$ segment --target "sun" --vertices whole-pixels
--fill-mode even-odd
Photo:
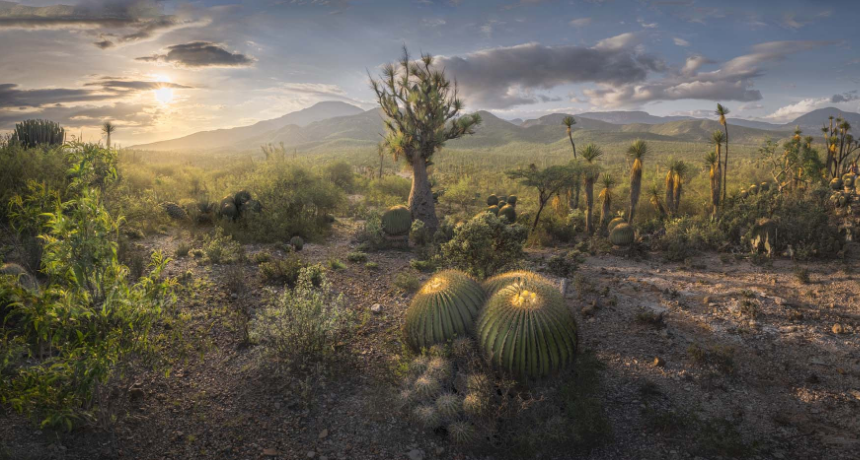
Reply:
[[[173,90],[170,86],[166,85],[158,85],[153,91],[155,99],[159,103],[163,105],[167,105],[173,102],[174,98],[174,94]],[[162,83],[170,83],[170,78],[166,76],[162,75],[156,75],[156,81]]]

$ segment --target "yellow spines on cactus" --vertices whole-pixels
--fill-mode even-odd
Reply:
[[[465,273],[455,270],[447,270],[438,273],[428,280],[416,294],[407,310],[404,329],[407,343],[415,349],[428,348],[436,344],[443,344],[458,337],[466,336],[471,332],[475,321],[484,303],[485,297],[484,291],[478,283]]]
[[[481,285],[488,297],[490,297],[498,291],[510,285],[525,282],[536,282],[549,284],[552,282],[540,274],[531,271],[521,270],[517,270],[504,273],[494,276],[485,280]]]

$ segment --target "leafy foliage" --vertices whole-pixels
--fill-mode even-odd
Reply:
[[[441,246],[442,261],[452,267],[460,269],[480,278],[492,275],[507,267],[512,266],[524,258],[523,245],[527,235],[527,230],[519,224],[510,225],[491,213],[480,213],[469,221],[454,229],[454,235],[452,239]]]

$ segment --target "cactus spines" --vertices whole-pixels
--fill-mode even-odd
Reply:
[[[18,142],[25,147],[30,148],[40,145],[47,145],[51,146],[60,145],[65,141],[65,133],[63,128],[55,122],[48,120],[38,120],[30,119],[16,124],[11,139]]]
[[[424,427],[430,429],[438,427],[440,423],[440,417],[435,407],[430,405],[422,405],[417,407],[413,411],[413,416],[418,423]]]
[[[479,284],[465,273],[454,270],[447,270],[438,273],[425,283],[413,299],[406,313],[405,332],[407,343],[415,349],[427,348],[435,344],[440,344],[459,337],[467,336],[473,326],[485,299],[484,293]]]
[[[449,361],[444,358],[438,357],[433,357],[428,363],[425,375],[431,377],[440,382],[448,381],[453,374],[452,365]]]
[[[424,398],[429,398],[435,396],[440,390],[440,382],[431,376],[423,375],[417,379],[414,384],[414,390],[417,396]]]
[[[465,421],[455,421],[448,425],[448,433],[453,443],[462,445],[470,443],[474,439],[476,434],[473,426],[469,423]]]
[[[234,220],[238,217],[238,211],[234,202],[230,201],[222,201],[219,212],[222,218],[228,218]]]
[[[456,417],[460,412],[462,407],[462,403],[459,396],[452,393],[446,393],[439,396],[436,400],[436,409],[440,416],[450,419]]]
[[[842,176],[843,186],[846,188],[853,188],[855,184],[856,177],[853,173],[849,173]]]
[[[451,349],[451,353],[455,358],[459,358],[461,359],[471,357],[474,350],[474,343],[471,338],[465,337],[461,337],[456,339],[452,342]]]
[[[493,194],[488,197],[486,202],[487,202],[488,207],[495,206],[499,203],[499,198],[495,195]]]
[[[408,234],[412,225],[412,217],[411,212],[406,206],[393,206],[384,212],[381,219],[383,231],[390,236],[404,236]]]
[[[429,357],[422,355],[417,357],[409,364],[408,368],[410,373],[414,375],[420,375],[424,373],[427,369],[429,362]]]
[[[488,408],[488,403],[486,398],[482,396],[482,393],[468,393],[462,403],[462,407],[465,414],[469,416],[479,416],[485,413]]]
[[[500,290],[512,284],[523,282],[528,282],[551,283],[548,279],[534,272],[523,270],[517,270],[500,274],[487,279],[481,285],[485,292],[488,298]]]
[[[573,361],[577,340],[576,323],[566,305],[562,294],[551,284],[526,282],[511,285],[500,290],[490,298],[477,324],[477,337],[486,358],[497,369],[521,378],[537,378],[556,373]]]
[[[633,244],[635,235],[633,227],[626,223],[619,223],[611,230],[609,239],[611,243],[616,246],[628,246]]]
[[[304,243],[303,239],[299,236],[293,236],[290,240],[290,244],[294,249],[296,251],[300,251],[303,249]]]
[[[186,212],[182,207],[177,204],[173,202],[167,202],[162,204],[163,208],[170,218],[177,220],[187,220],[188,216]]]
[[[616,226],[620,224],[625,222],[624,218],[619,216],[612,219],[608,224],[607,228],[610,233],[614,228]]]
[[[830,188],[833,190],[841,190],[843,187],[843,183],[842,179],[837,177],[838,178],[833,178],[830,182]]]
[[[518,197],[515,195],[510,195],[509,197],[508,195],[507,203],[512,206],[515,206],[518,200]]]
[[[498,214],[499,216],[504,218],[510,223],[516,222],[517,215],[514,206],[506,205],[499,209]]]

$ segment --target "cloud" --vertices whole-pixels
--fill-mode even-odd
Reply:
[[[12,83],[0,84],[0,110],[9,109],[28,110],[65,105],[77,105],[97,101],[118,100],[139,93],[163,88],[184,89],[192,89],[191,87],[174,83],[136,80],[119,77],[111,77],[107,76],[86,83],[80,88],[57,88],[23,89],[18,85]]]
[[[659,27],[657,23],[649,23],[645,21],[645,20],[641,18],[637,18],[637,22],[644,28],[646,28],[651,29]]]
[[[857,90],[853,90],[842,94],[836,94],[831,97],[830,101],[833,103],[838,103],[849,102],[857,100],[860,100],[860,96]]]
[[[447,24],[446,20],[442,18],[435,17],[433,18],[424,18],[421,22],[423,26],[434,28],[443,26]]]
[[[595,45],[594,49],[601,50],[618,50],[632,47],[640,43],[639,35],[635,33],[626,33],[601,40]]]
[[[578,18],[574,19],[569,22],[570,25],[578,28],[580,27],[584,27],[589,26],[592,22],[592,18],[588,17],[584,17],[582,18]]]
[[[780,22],[783,27],[795,30],[800,29],[814,22],[818,19],[827,18],[832,15],[832,10],[825,10],[813,15],[808,15],[803,18],[798,19],[797,14],[793,12],[788,12],[784,13]]]
[[[209,23],[209,19],[191,19],[188,9],[181,9],[177,14],[167,15],[162,13],[162,2],[158,0],[86,0],[74,6],[58,5],[40,7],[20,5],[15,3],[0,1],[0,29],[18,29],[33,30],[44,29],[67,30],[83,30],[99,38],[94,44],[103,50],[123,43],[135,42],[158,37],[170,31],[186,27],[201,26]]]
[[[135,58],[139,61],[165,63],[180,67],[198,68],[205,67],[249,67],[255,62],[255,58],[239,53],[232,53],[216,43],[199,41],[190,43],[173,45],[166,48],[167,53]]]
[[[117,102],[105,105],[66,106],[60,104],[48,107],[37,112],[27,111],[0,111],[0,129],[9,129],[22,120],[35,117],[49,119],[67,127],[79,128],[99,126],[105,120],[111,120],[120,126],[130,126],[141,127],[154,125],[162,111],[156,106],[151,107],[140,104]]]
[[[764,117],[764,118],[778,122],[789,122],[807,113],[827,106],[830,102],[830,98],[806,98],[795,103],[780,108],[774,112]]]
[[[687,47],[691,46],[690,42],[681,38],[674,37],[673,40],[674,44],[681,47]]]
[[[784,41],[763,43],[752,47],[751,53],[731,59],[716,70],[708,72],[700,72],[701,67],[712,62],[700,56],[689,57],[683,67],[668,71],[662,78],[641,83],[636,82],[618,85],[603,83],[600,88],[584,90],[584,94],[589,97],[593,105],[601,107],[613,107],[636,106],[651,102],[688,99],[696,99],[716,101],[756,101],[762,98],[761,92],[753,88],[755,79],[765,74],[765,65],[786,59],[789,55],[825,46],[834,43],[819,41]]]
[[[438,62],[455,78],[467,102],[481,108],[508,108],[516,105],[537,103],[541,99],[533,94],[533,90],[548,89],[569,83],[597,82],[615,85],[624,85],[645,80],[649,71],[661,69],[663,64],[652,57],[637,52],[629,48],[634,41],[627,37],[615,37],[604,41],[591,48],[570,45],[562,46],[546,46],[535,43],[487,49],[460,56],[441,57]]]

